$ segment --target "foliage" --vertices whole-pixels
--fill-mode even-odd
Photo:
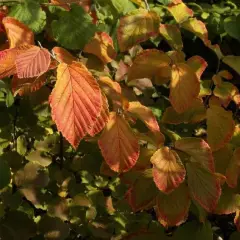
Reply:
[[[4,0],[0,12],[0,112],[0,239],[8,240],[75,239],[174,239],[210,239],[221,236],[225,239],[238,239],[240,228],[239,164],[240,160],[240,119],[239,115],[240,97],[238,80],[240,72],[239,32],[240,6],[238,1],[209,1],[151,0],[147,1],[137,0],[50,0],[16,0],[8,2]],[[230,232],[224,231],[218,219],[232,217],[235,225]]]

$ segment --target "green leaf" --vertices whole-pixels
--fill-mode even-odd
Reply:
[[[64,47],[71,49],[82,49],[87,42],[93,37],[96,31],[96,26],[92,23],[92,19],[89,14],[88,14],[84,11],[82,7],[78,6],[73,6],[70,12],[62,12],[58,20],[54,20],[51,25],[54,38],[58,42]]]
[[[7,186],[10,182],[11,178],[11,173],[10,168],[7,162],[1,159],[0,162],[0,189],[2,189]]]
[[[6,97],[5,99],[6,105],[7,107],[11,107],[12,106],[14,102],[14,98],[12,93],[9,87],[6,83],[1,80],[0,81],[0,89],[1,89],[6,93]]]
[[[49,166],[52,162],[52,161],[51,157],[50,157],[46,155],[45,155],[39,151],[33,151],[26,156],[26,159],[31,162],[35,162],[44,167],[45,167]]]
[[[20,155],[24,156],[26,154],[27,150],[27,141],[25,136],[24,135],[20,135],[17,139],[17,151]]]
[[[224,28],[227,33],[233,38],[238,39],[236,40],[240,41],[240,30],[239,26],[240,22],[240,15],[236,16],[238,17],[234,16],[231,16],[224,19]]]
[[[9,15],[17,19],[27,25],[36,33],[40,33],[44,28],[46,24],[46,14],[42,9],[39,3],[35,0],[25,0],[20,3],[22,4],[17,4],[11,8]]]
[[[225,56],[222,61],[234,70],[239,74],[240,74],[240,56],[239,56],[227,55],[229,56]]]

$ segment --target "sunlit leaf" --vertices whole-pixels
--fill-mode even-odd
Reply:
[[[234,130],[235,123],[232,117],[232,112],[224,110],[222,107],[214,105],[210,106],[211,107],[207,109],[207,140],[209,144],[213,151],[215,151],[221,148],[227,144],[230,140],[233,134]]]
[[[184,181],[186,173],[185,169],[178,155],[175,151],[171,150],[167,147],[163,147],[156,151],[151,158],[151,162],[153,165],[153,178],[156,185],[161,191],[168,194],[170,193],[175,189]]]
[[[116,56],[116,53],[114,48],[112,39],[107,33],[103,32],[97,32],[94,37],[94,38],[91,39],[89,43],[86,44],[83,50],[85,52],[90,53],[95,55],[103,61],[101,62],[107,63],[111,62]]]
[[[32,31],[25,25],[14,18],[10,17],[5,17],[2,21],[6,30],[7,36],[10,44],[10,48],[14,48],[25,44],[34,45],[34,35]]]
[[[172,68],[171,80],[170,87],[170,101],[173,107],[178,113],[182,113],[191,107],[194,101],[197,97],[199,95],[200,89],[200,82],[196,74],[192,69],[191,67],[184,63],[176,63]]]
[[[50,65],[51,59],[49,51],[47,49],[38,47],[39,46],[32,46],[32,47],[23,52],[18,55],[17,55],[15,63],[16,64],[17,74],[18,78],[31,78],[36,77],[41,75],[47,71]]]
[[[201,164],[197,163],[187,163],[186,165],[188,180],[188,185],[190,193],[193,199],[194,199],[205,209],[209,212],[211,212],[216,208],[221,192],[220,183],[216,176],[205,168],[201,167]]]
[[[101,99],[101,93],[98,85],[96,81],[86,67],[80,63],[74,62],[69,65],[62,63],[58,66],[57,75],[57,81],[55,86],[52,92],[49,100],[52,111],[52,115],[53,119],[56,123],[59,131],[61,131],[63,135],[71,144],[75,148],[77,147],[81,139],[87,134],[88,130],[92,128],[96,121],[100,113],[102,104]]]
[[[145,50],[141,52],[141,53],[137,55],[128,71],[128,81],[130,81],[136,79],[148,78],[154,81],[165,83],[169,81],[170,79],[170,74],[172,74],[168,71],[171,60],[164,52],[154,49],[152,50]]]
[[[215,86],[213,93],[215,96],[223,100],[229,100],[233,98],[238,92],[238,91],[237,87],[232,84],[232,83],[227,82],[223,82],[220,84]]]
[[[194,70],[198,78],[201,79],[201,77],[203,73],[208,65],[206,61],[201,57],[199,56],[194,56],[192,57],[187,60],[187,64]]]
[[[160,33],[172,48],[178,50],[182,50],[183,46],[182,40],[181,33],[179,29],[176,25],[164,24],[160,24],[160,28],[159,29]]]
[[[170,194],[166,195],[162,193],[159,193],[156,199],[156,208],[159,221],[166,227],[169,227],[179,225],[185,221],[188,215],[188,211],[191,203],[187,186],[184,184],[182,184],[172,192]]]
[[[137,44],[143,42],[147,40],[152,36],[156,35],[158,31],[160,21],[159,17],[157,13],[153,11],[148,11],[144,9],[138,9],[121,18],[117,33],[119,46],[121,51],[123,52],[127,50]]]
[[[71,64],[73,61],[77,61],[77,58],[72,55],[66,50],[64,48],[58,47],[54,47],[52,50],[57,60],[61,63]]]
[[[125,119],[113,112],[110,112],[109,120],[98,142],[100,148],[103,156],[105,160],[109,166],[113,171],[120,172],[125,172],[131,169],[135,165],[137,160],[139,156],[139,150],[140,152],[138,141]],[[112,146],[109,149],[109,143]]]

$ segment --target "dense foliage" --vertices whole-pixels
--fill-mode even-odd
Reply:
[[[240,0],[203,0],[199,1],[165,0],[10,0],[0,2],[0,127],[0,240],[37,240],[92,239],[131,240],[160,239],[165,240],[200,239],[209,240],[218,238],[234,240],[240,239],[240,118],[239,114],[240,100],[239,86],[240,64]]]

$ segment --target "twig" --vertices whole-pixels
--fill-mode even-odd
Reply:
[[[64,149],[63,136],[61,132],[60,133],[60,150],[59,154],[60,160],[60,169],[64,168],[63,167],[64,155]]]
[[[150,8],[148,3],[147,0],[144,0],[145,6],[148,11],[150,11]]]

